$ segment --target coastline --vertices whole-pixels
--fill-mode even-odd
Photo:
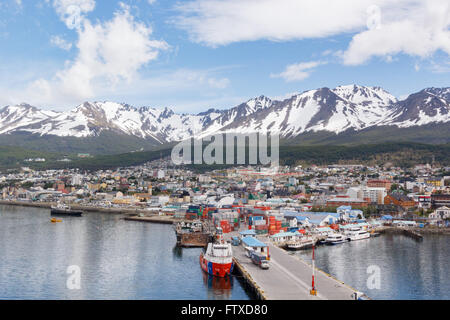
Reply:
[[[142,214],[148,214],[148,211],[139,209],[119,208],[109,208],[89,206],[72,205],[71,207],[76,210],[80,210],[86,212],[94,212],[112,214],[119,214],[124,215],[124,220],[131,221],[165,224],[171,224],[184,220],[168,216],[151,215],[147,216],[139,216]],[[27,207],[42,208],[49,209],[57,204],[53,202],[28,202],[16,201],[0,200],[0,205],[5,205]]]
[[[109,208],[90,206],[83,206],[74,204],[70,206],[76,210],[80,210],[88,212],[93,212],[108,213],[128,215],[132,216],[133,215],[137,215],[143,213],[148,213],[148,211],[139,209],[123,208]],[[53,206],[55,206],[58,204],[54,202],[25,202],[13,200],[0,200],[0,205],[6,205],[28,207],[43,208],[47,208],[49,209]]]
[[[125,216],[125,220],[132,221],[138,221],[152,223],[160,223],[171,224],[174,222],[182,221],[184,219],[178,219],[171,217],[153,215],[155,216],[138,216],[141,214],[149,214],[148,211],[136,208],[109,208],[90,206],[72,205],[71,207],[76,210],[80,210],[88,212],[94,212],[116,214],[121,214]],[[49,209],[57,204],[54,202],[29,202],[13,200],[0,200],[0,205],[5,205],[40,208],[47,208]],[[423,228],[415,227],[411,227],[406,229],[422,235],[428,234],[435,235],[450,235],[450,228],[427,227]],[[377,232],[386,233],[396,233],[400,234],[404,232],[405,228],[388,226],[377,227]]]

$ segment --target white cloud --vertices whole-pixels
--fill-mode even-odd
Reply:
[[[65,68],[57,72],[53,79],[38,79],[29,86],[27,96],[30,100],[40,104],[51,103],[75,103],[95,97],[100,92],[113,92],[116,87],[124,82],[130,82],[138,76],[138,71],[149,62],[156,59],[161,51],[168,48],[168,44],[163,41],[149,39],[152,33],[151,27],[136,21],[129,11],[128,6],[122,6],[121,10],[116,12],[110,21],[93,23],[87,19],[83,20],[82,25],[77,29],[78,39],[76,46],[78,53],[74,60],[66,62]]]
[[[50,40],[51,44],[55,46],[64,50],[69,51],[72,47],[72,43],[69,42],[59,36],[55,35],[57,36],[52,36]]]
[[[361,64],[375,56],[384,57],[390,57],[397,54],[402,53],[423,58],[427,58],[431,56],[440,49],[450,55],[450,3],[446,0],[427,0],[416,4],[412,4],[408,9],[408,13],[395,19],[396,18],[383,20],[380,27],[364,31],[354,36],[348,48],[343,54],[343,60],[345,64],[352,65],[357,65]]]
[[[230,83],[230,80],[227,78],[218,79],[214,78],[209,78],[208,81],[209,86],[213,88],[222,89],[224,89],[228,87]]]
[[[437,62],[435,61],[431,61],[429,69],[434,73],[449,73],[450,71],[450,59],[446,61],[444,61],[446,60]]]
[[[164,91],[166,93],[177,91],[178,92],[184,91],[191,92],[194,90],[204,91],[208,89],[224,89],[228,87],[230,83],[229,78],[218,78],[216,69],[195,70],[193,69],[180,69],[172,71],[167,71],[151,77],[139,79],[139,85],[132,84],[136,90],[143,91],[147,88],[151,88],[160,93]],[[125,88],[126,91],[131,88]]]
[[[391,59],[393,55],[401,53],[426,58],[440,50],[450,54],[450,4],[448,0],[393,0],[276,0],[193,0],[178,5],[179,16],[172,20],[177,26],[187,31],[193,41],[214,47],[244,41],[252,41],[266,39],[274,41],[285,41],[325,37],[355,33],[348,49],[341,53],[342,63],[349,65],[360,65],[375,56]]]
[[[179,4],[177,8],[180,12],[180,16],[173,20],[175,24],[189,32],[193,40],[212,46],[225,45],[240,41],[251,41],[265,39],[280,41],[331,36],[345,32],[355,31],[366,25],[366,9],[374,0],[318,0],[312,1],[302,0],[195,0],[183,4]]]
[[[326,62],[316,61],[312,61],[310,62],[305,62],[289,65],[288,65],[284,71],[278,74],[272,74],[271,77],[274,78],[283,78],[287,82],[300,81],[305,79],[309,77],[313,69],[321,65],[326,64]]]

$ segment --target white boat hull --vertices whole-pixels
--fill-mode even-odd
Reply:
[[[370,234],[368,233],[365,234],[353,236],[350,236],[349,239],[351,241],[356,241],[361,240],[368,239],[370,238]]]

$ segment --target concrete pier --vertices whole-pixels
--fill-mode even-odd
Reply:
[[[145,222],[163,224],[175,224],[175,223],[183,221],[182,219],[177,219],[172,217],[166,216],[158,216],[154,215],[152,216],[129,216],[124,218],[124,220],[130,221]]]
[[[233,247],[234,257],[236,266],[261,299],[274,300],[354,300],[354,294],[356,290],[320,270],[316,268],[315,279],[317,292],[317,296],[310,295],[312,280],[312,267],[301,258],[291,255],[287,252],[269,243],[268,242],[270,255],[271,257],[269,270],[264,270],[252,263],[251,259],[246,256],[243,246]]]

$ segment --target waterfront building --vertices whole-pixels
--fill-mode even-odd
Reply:
[[[336,196],[326,200],[326,205],[329,207],[352,206],[359,207],[367,207],[370,203],[370,199],[363,199],[353,198],[343,195],[345,196]]]
[[[445,206],[450,207],[450,194],[432,194],[431,197],[432,208],[437,208],[443,206]]]
[[[264,254],[262,255],[268,256],[269,252],[268,251],[268,245],[264,243],[253,237],[243,237],[241,242],[243,246],[251,248],[254,252]]]
[[[405,209],[414,208],[415,204],[414,200],[401,193],[397,192],[393,192],[385,197],[385,199],[384,203],[388,205],[390,205],[390,204],[399,206]]]
[[[429,216],[430,219],[439,220],[441,221],[446,219],[450,219],[450,208],[445,206],[443,206],[437,209],[432,213]]]
[[[302,236],[300,233],[296,232],[281,232],[270,236],[271,240],[276,243],[281,243],[289,241],[294,241],[298,239]]]

